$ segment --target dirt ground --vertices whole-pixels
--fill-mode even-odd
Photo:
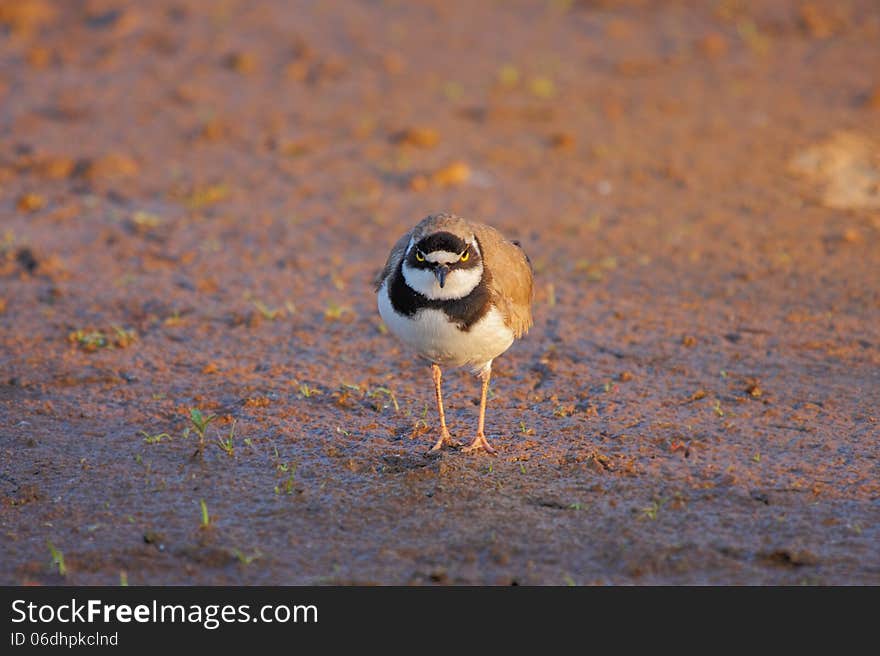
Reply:
[[[5,0],[0,9],[0,583],[14,584],[880,584],[880,9],[874,1],[748,1],[262,2]],[[496,362],[487,420],[497,457],[449,451],[437,459],[422,455],[436,437],[430,370],[395,342],[380,323],[371,282],[398,236],[423,216],[443,209],[490,223],[522,242],[536,269],[535,327]],[[462,370],[444,377],[452,434],[468,440],[475,431],[479,382]],[[193,408],[209,418],[201,457]]]

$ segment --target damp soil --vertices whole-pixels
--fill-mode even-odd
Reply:
[[[880,584],[880,76],[880,13],[875,2],[345,2],[23,1],[0,2],[0,582],[11,584],[817,584]],[[398,236],[428,213],[445,210],[488,222],[523,244],[535,268],[534,329],[496,361],[486,425],[497,457],[455,451],[424,457],[436,434],[430,370],[395,342],[379,321],[371,282]],[[444,380],[451,431],[462,441],[474,436],[480,382],[464,371],[447,371]],[[208,420],[201,456],[193,408]]]

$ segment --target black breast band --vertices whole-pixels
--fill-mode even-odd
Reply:
[[[394,310],[403,315],[412,316],[422,309],[437,309],[443,311],[451,322],[456,323],[460,330],[467,331],[487,313],[490,307],[490,296],[487,281],[488,272],[484,269],[483,276],[480,282],[468,295],[458,299],[430,299],[410,287],[405,281],[402,270],[403,262],[402,260],[390,280],[389,295]]]

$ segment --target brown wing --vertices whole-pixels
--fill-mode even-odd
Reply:
[[[531,266],[526,255],[519,245],[504,238],[496,229],[484,224],[473,224],[473,230],[479,242],[485,266],[491,273],[492,279],[490,287],[495,304],[500,309],[517,339],[526,333],[533,323],[531,309],[533,294],[533,279]]]
[[[378,291],[384,281],[396,268],[399,264],[405,253],[411,237],[411,230],[401,237],[393,247],[389,255],[385,265],[381,273],[375,278],[374,283],[375,290]]]

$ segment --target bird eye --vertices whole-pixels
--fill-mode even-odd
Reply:
[[[469,251],[466,250],[460,257],[459,260],[461,262],[467,262],[469,258]]]
[[[416,249],[415,255],[416,261],[419,262],[424,262],[425,258],[421,251],[417,250]]]

